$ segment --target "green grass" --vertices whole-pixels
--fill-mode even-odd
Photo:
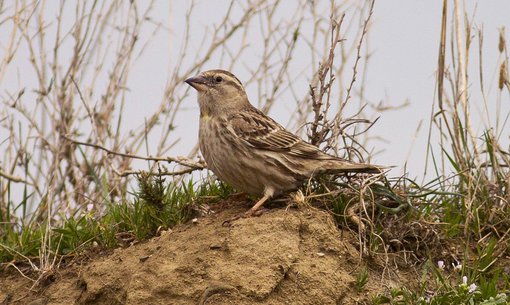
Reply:
[[[510,304],[510,154],[507,143],[499,141],[508,137],[508,114],[500,110],[509,93],[508,56],[505,34],[501,29],[498,49],[500,59],[495,67],[484,66],[481,56],[492,48],[483,46],[483,36],[471,19],[464,27],[446,8],[447,1],[443,1],[444,7],[439,43],[438,66],[429,69],[436,72],[437,87],[433,90],[437,97],[432,106],[429,129],[429,140],[427,151],[433,170],[427,183],[419,183],[406,176],[373,180],[354,177],[335,180],[316,179],[304,190],[312,205],[329,210],[335,217],[340,228],[356,233],[364,257],[383,257],[382,262],[405,257],[409,267],[418,268],[421,276],[413,282],[396,287],[388,287],[385,293],[373,296],[373,304]],[[43,261],[77,256],[95,248],[110,249],[150,238],[193,217],[193,208],[202,203],[209,204],[232,193],[232,189],[215,181],[168,182],[159,175],[140,174],[134,196],[110,192],[112,188],[126,190],[127,179],[119,186],[109,181],[123,177],[112,171],[111,159],[103,157],[104,148],[93,144],[122,143],[119,132],[109,134],[121,124],[121,114],[116,122],[110,110],[124,103],[114,97],[127,88],[123,85],[113,86],[104,94],[107,112],[91,113],[86,107],[68,111],[77,97],[67,85],[72,80],[84,105],[88,104],[79,91],[90,84],[78,81],[91,62],[111,76],[111,84],[127,78],[129,69],[104,70],[108,62],[88,60],[97,54],[75,47],[76,59],[86,64],[71,67],[63,80],[56,73],[48,84],[43,76],[38,88],[49,88],[38,93],[37,98],[48,103],[36,116],[43,118],[38,127],[32,120],[32,114],[20,107],[25,90],[23,85],[16,100],[8,100],[8,108],[30,119],[19,121],[9,114],[3,119],[10,134],[1,170],[7,172],[12,165],[12,172],[25,177],[0,180],[0,228],[0,265],[34,262],[35,269],[45,269]],[[346,86],[344,78],[326,71],[344,71],[347,55],[335,46],[355,50],[358,43],[358,61],[363,40],[362,34],[360,39],[340,39],[330,46],[330,62],[323,62],[310,78],[318,77],[319,81],[310,86],[312,103],[297,111],[304,114],[311,105],[316,115],[315,127],[322,125],[320,140],[313,135],[314,142],[330,145],[325,136],[331,133],[327,117],[346,118],[347,112],[327,113],[330,102],[338,99],[341,110],[351,102],[349,88],[346,99],[340,98],[330,88]],[[97,118],[109,118],[90,143],[69,142],[46,131],[57,129],[79,138],[83,120],[95,121]],[[119,67],[129,60],[135,42],[141,38],[138,34],[139,18],[128,18],[138,25],[125,24],[132,34],[132,43],[123,44],[130,48],[117,50]],[[471,125],[476,119],[471,104],[490,110],[489,104],[497,106],[498,112],[487,112],[488,121],[484,123],[484,131],[480,133]],[[20,27],[28,45],[43,45],[44,38],[32,40],[27,37],[38,37],[49,22],[36,21],[39,26]],[[354,282],[355,290],[364,294],[373,278],[369,277],[370,265],[365,261]],[[141,133],[135,132],[124,147],[138,147],[139,139],[147,136],[160,117],[156,115]],[[75,36],[78,45],[101,45],[103,31],[97,31],[98,35]],[[10,184],[30,177],[24,184],[22,199],[13,203],[11,195],[19,191]],[[481,79],[484,71],[500,70],[497,86]],[[349,128],[338,130],[348,151],[360,148],[350,141]],[[46,67],[62,65],[46,62],[46,55],[32,61],[36,71],[45,71]],[[473,93],[478,82],[485,86],[483,106]],[[290,28],[293,42],[307,32]],[[340,32],[341,22],[331,27],[331,40]],[[480,72],[467,74],[469,65],[479,64]],[[74,200],[77,194],[94,202],[82,207],[83,200]],[[51,129],[46,129],[46,120],[60,118]],[[94,187],[81,191],[80,178]],[[187,97],[171,94],[178,106]],[[44,195],[59,205],[52,210]],[[231,34],[244,26],[232,23]],[[212,40],[211,50],[224,45]],[[61,41],[55,41],[54,47],[55,57]],[[269,72],[263,75],[254,75],[260,80],[270,76]],[[24,15],[24,6],[12,16]],[[94,101],[103,93],[85,97]],[[60,174],[46,177],[48,169]],[[356,80],[355,64],[350,89]],[[76,156],[69,147],[77,144]],[[320,50],[316,59],[322,60],[324,54]],[[58,159],[56,170],[49,166]],[[352,118],[347,120],[346,127],[353,125]],[[316,28],[313,33],[324,32],[322,28]],[[110,16],[97,10],[98,16]],[[172,78],[179,82],[184,75]],[[354,40],[351,48],[344,44]],[[182,108],[176,106],[174,116]],[[33,135],[49,133],[49,137]],[[34,137],[34,144],[25,140]],[[381,269],[391,267],[387,262]],[[343,56],[332,57],[341,51]],[[77,18],[85,22],[91,18]],[[465,19],[472,14],[464,12]],[[455,38],[464,38],[465,44]],[[80,9],[85,16],[89,11]],[[330,40],[326,30],[326,41]]]
[[[46,242],[44,237],[47,229],[47,223],[32,219],[19,225],[2,220],[9,219],[10,211],[0,216],[0,262],[12,262],[28,260],[33,260],[39,257],[41,249],[45,248],[58,256],[68,256],[77,255],[94,247],[105,249],[126,245],[134,241],[141,241],[152,237],[162,231],[189,220],[193,213],[193,207],[200,203],[214,203],[217,199],[226,197],[233,190],[223,184],[208,180],[197,185],[192,180],[178,184],[165,182],[165,179],[158,175],[141,174],[138,178],[138,189],[132,201],[114,202],[106,202],[104,207],[91,206],[90,210],[77,212],[71,216],[62,215],[63,221],[55,227],[51,228],[50,239]]]
[[[509,211],[490,187],[504,188],[500,173],[490,172],[495,181],[491,178],[485,168],[477,168],[446,179],[435,179],[423,185],[405,177],[367,181],[353,177],[334,181],[323,179],[316,180],[306,188],[305,192],[313,205],[328,209],[335,215],[339,226],[357,232],[365,242],[369,255],[412,253],[411,265],[421,266],[421,277],[417,281],[397,287],[387,288],[385,293],[371,296],[373,304],[507,304],[510,296],[509,261],[508,225]],[[189,220],[193,214],[193,208],[202,203],[210,204],[234,192],[230,187],[209,179],[199,182],[188,181],[182,183],[166,182],[162,175],[140,174],[138,178],[138,186],[131,199],[118,202],[106,202],[104,206],[91,206],[72,215],[61,215],[62,221],[53,226],[47,239],[47,222],[29,218],[22,224],[5,221],[24,208],[26,200],[18,204],[13,211],[6,210],[1,216],[0,262],[37,261],[43,249],[56,258],[73,257],[87,252],[92,248],[109,249],[148,239],[171,227]],[[369,281],[368,267],[360,269],[353,287],[360,293],[364,292]],[[358,223],[363,224],[363,230],[359,228]],[[472,181],[480,181],[475,186]]]
[[[509,291],[508,280],[505,287],[499,287],[498,278],[496,277],[487,278],[479,274],[469,273],[468,268],[463,267],[455,268],[456,271],[450,270],[455,267],[450,268],[441,261],[436,265],[429,261],[423,265],[422,276],[420,280],[420,289],[416,291],[406,287],[393,288],[389,289],[387,293],[378,295],[373,298],[373,304],[470,304],[508,304],[509,297],[507,292],[505,293],[500,291]]]
[[[319,206],[326,206],[335,216],[340,226],[360,234],[371,254],[392,257],[401,253],[411,254],[407,259],[411,265],[422,266],[422,276],[418,281],[387,289],[386,293],[374,296],[372,304],[510,304],[510,215],[508,167],[501,164],[508,164],[503,152],[494,150],[494,138],[486,131],[479,144],[484,149],[478,161],[463,155],[452,156],[443,148],[443,155],[455,170],[451,177],[443,177],[439,172],[436,179],[422,185],[405,177],[366,182],[361,179],[353,179],[332,185],[321,181],[308,187],[308,195],[325,194],[314,199]],[[362,272],[357,275],[355,287],[360,292],[365,286],[366,276]],[[441,260],[442,268],[437,265]]]
[[[355,286],[354,284],[355,289],[359,292],[362,292],[365,288],[365,287],[369,280],[368,270],[366,266],[363,266],[359,271],[359,272],[356,277]]]
[[[449,160],[458,173],[452,178],[434,181],[414,195],[403,197],[411,200],[412,208],[400,214],[397,221],[393,222],[393,231],[402,233],[391,235],[392,230],[386,226],[381,212],[372,220],[376,224],[373,235],[382,236],[385,242],[398,235],[400,242],[407,240],[404,233],[411,223],[420,222],[421,231],[415,236],[416,244],[420,243],[428,248],[422,253],[429,259],[423,266],[420,289],[406,286],[389,289],[387,293],[375,297],[373,304],[510,304],[510,283],[509,256],[510,207],[504,196],[508,191],[505,181],[501,177],[508,174],[507,170],[495,171],[500,158],[491,155],[487,157],[490,165],[482,167],[472,163],[465,169],[451,157]],[[424,238],[429,231],[436,239]],[[418,249],[408,248],[404,249],[418,254]],[[439,268],[437,264],[440,260],[445,268]],[[490,142],[489,138],[485,137],[485,141]],[[487,153],[492,153],[488,146]]]

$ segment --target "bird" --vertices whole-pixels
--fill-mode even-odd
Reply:
[[[381,167],[369,164],[352,162],[326,153],[288,130],[252,105],[240,80],[231,72],[219,69],[205,71],[184,81],[197,91],[200,114],[199,125],[199,147],[209,169],[222,181],[245,193],[261,197],[242,217],[249,217],[255,215],[260,207],[270,199],[285,192],[298,189],[305,181],[319,174],[364,173],[382,173]]]

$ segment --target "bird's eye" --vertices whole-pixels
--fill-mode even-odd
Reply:
[[[215,82],[217,83],[221,83],[223,80],[224,79],[220,76],[216,76],[215,78]]]

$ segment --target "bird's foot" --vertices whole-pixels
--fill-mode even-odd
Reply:
[[[227,227],[231,225],[231,223],[242,218],[248,218],[261,216],[263,214],[269,210],[265,208],[258,208],[260,209],[253,210],[251,209],[245,212],[232,217],[226,220],[222,223],[222,226],[227,226]]]
[[[251,209],[246,212],[243,214],[242,215],[243,218],[257,217],[262,215],[263,214],[269,210],[263,207],[255,210]]]
[[[227,227],[231,226],[232,222],[233,222],[241,218],[242,216],[242,214],[238,215],[237,215],[230,218],[224,221],[222,224],[223,227]]]

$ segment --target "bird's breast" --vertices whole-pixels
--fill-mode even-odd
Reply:
[[[300,173],[292,171],[289,167],[298,168],[301,166],[285,156],[277,152],[268,151],[249,146],[236,135],[227,128],[228,123],[225,119],[214,117],[200,120],[199,139],[200,149],[209,169],[223,181],[242,191],[253,194],[263,194],[269,189],[277,193],[281,191],[296,188],[305,177]]]

